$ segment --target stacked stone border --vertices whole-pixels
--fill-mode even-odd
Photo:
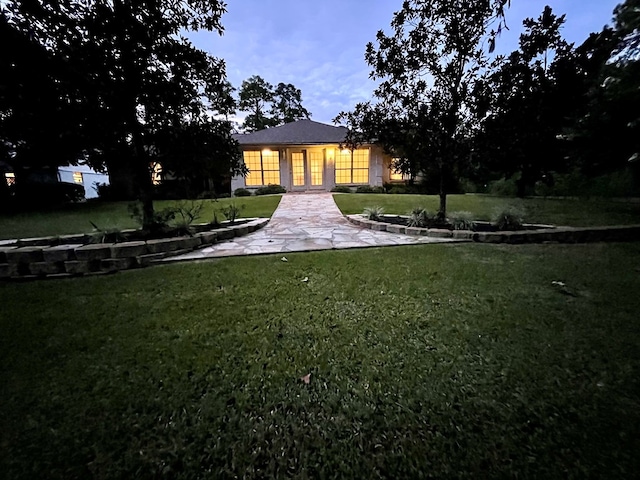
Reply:
[[[0,279],[31,279],[47,277],[56,278],[83,275],[111,273],[116,271],[149,266],[167,257],[187,253],[193,250],[209,246],[219,241],[242,236],[261,228],[270,220],[266,218],[252,218],[238,224],[223,223],[221,228],[212,229],[208,224],[194,225],[194,236],[188,236],[116,243],[90,243],[92,235],[71,235],[25,239],[3,243],[0,247]]]
[[[485,243],[502,243],[511,244],[534,243],[581,243],[607,241],[627,241],[640,240],[640,225],[611,226],[595,227],[558,227],[550,225],[524,224],[525,230],[515,231],[489,232],[477,232],[466,230],[455,230],[411,227],[366,219],[363,215],[346,215],[347,220],[355,225],[377,231],[386,231],[391,233],[440,238],[450,238]],[[393,216],[400,218],[409,218],[404,216]]]

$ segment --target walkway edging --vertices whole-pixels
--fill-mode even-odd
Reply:
[[[64,238],[64,241],[85,239],[85,235],[28,239],[0,246],[0,280],[22,280],[46,278],[63,278],[75,276],[103,274],[135,268],[145,267],[159,262],[167,257],[180,255],[209,246],[221,240],[225,240],[246,235],[263,227],[269,222],[269,218],[255,218],[238,225],[228,224],[222,228],[212,229],[206,224],[193,226],[196,233],[192,236],[175,237],[149,240],[117,243],[98,243],[94,244],[66,243],[55,245],[43,245],[44,241],[53,238]]]
[[[427,236],[437,238],[447,238],[472,240],[481,243],[503,243],[512,244],[553,242],[558,243],[585,243],[605,241],[633,241],[640,240],[640,225],[623,225],[596,227],[556,227],[548,225],[541,225],[525,224],[531,229],[518,231],[484,232],[476,232],[468,230],[454,230],[411,227],[366,219],[363,215],[345,215],[348,221],[355,225],[377,231],[385,231],[393,233],[417,236]]]

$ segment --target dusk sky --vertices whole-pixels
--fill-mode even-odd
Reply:
[[[253,75],[259,75],[275,86],[279,82],[292,83],[302,91],[303,105],[311,112],[313,120],[328,123],[342,110],[350,110],[358,102],[371,99],[375,84],[368,79],[370,69],[364,60],[366,42],[375,40],[376,31],[382,29],[388,32],[393,13],[401,8],[402,0],[228,0],[228,12],[222,19],[226,31],[222,37],[210,32],[200,32],[188,35],[196,46],[226,61],[228,80],[238,89],[243,81]],[[507,12],[507,22],[509,29],[499,38],[496,50],[501,53],[508,53],[516,48],[524,17],[539,17],[546,5],[550,5],[556,15],[567,14],[567,19],[563,31],[563,38],[578,45],[592,32],[600,31],[605,24],[610,24],[613,11],[620,0],[512,0],[512,6]],[[240,118],[244,117],[243,112],[237,112]]]

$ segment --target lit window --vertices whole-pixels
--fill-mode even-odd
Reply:
[[[8,173],[5,173],[5,177],[7,185],[10,186],[16,185],[15,184],[15,174],[13,173]]]
[[[82,184],[83,182],[83,176],[81,172],[73,172],[72,177],[73,175],[73,182],[78,184]]]
[[[336,184],[367,184],[369,181],[369,149],[357,149],[352,152],[349,150],[343,150],[338,153],[335,164],[336,172]]]
[[[162,182],[162,178],[163,172],[162,165],[158,162],[154,162],[151,166],[151,170],[152,184],[155,185],[160,185]]]
[[[249,172],[245,179],[246,186],[262,186],[272,184],[280,184],[279,157],[279,151],[263,150],[265,151],[245,151],[243,154],[245,164],[249,170]]]
[[[394,165],[398,164],[400,160],[399,158],[393,158],[390,169],[390,180],[393,181],[404,181],[409,179],[409,175],[403,173],[398,170],[395,170]]]

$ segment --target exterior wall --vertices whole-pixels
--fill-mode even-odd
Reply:
[[[104,183],[109,184],[109,176],[106,174],[102,174],[97,172],[85,165],[77,165],[79,166],[58,167],[58,178],[60,182],[78,183],[74,181],[74,173],[77,172],[82,174],[82,184],[85,190],[85,197],[86,199],[99,197],[97,191],[93,183]]]
[[[267,150],[280,151],[280,184],[288,191],[329,191],[336,186],[335,177],[335,159],[339,149],[339,144],[328,144],[324,145],[291,145],[286,147],[265,145],[257,146],[245,146],[241,149],[248,151]],[[293,186],[292,161],[293,153],[304,152],[306,160],[311,152],[320,153],[324,158],[323,181],[323,186],[312,186],[309,181],[311,175],[307,172],[305,186]],[[369,148],[369,186],[382,186],[389,178],[389,165],[391,160],[383,151],[382,147],[375,145],[362,147]],[[232,193],[239,188],[245,188],[253,192],[260,186],[246,186],[245,178],[241,176],[234,176],[231,181],[231,189]],[[355,187],[360,184],[345,184],[345,186]]]

